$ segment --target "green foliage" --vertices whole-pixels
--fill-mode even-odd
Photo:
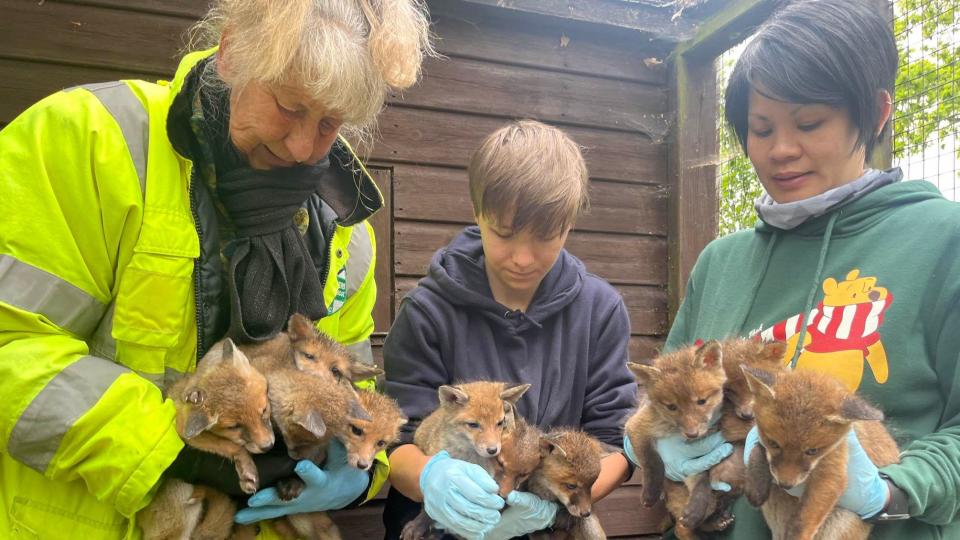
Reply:
[[[960,29],[956,28],[960,9],[960,0],[894,0],[894,28],[900,60],[895,92],[894,131],[894,158],[898,159],[913,154],[917,154],[939,142],[942,150],[950,137],[955,136],[960,119],[960,80]],[[757,218],[752,202],[763,191],[748,160],[744,155],[732,132],[723,121],[723,101],[722,90],[738,54],[733,50],[718,60],[718,84],[721,91],[718,126],[719,147],[718,190],[719,203],[718,232],[721,236],[754,225]],[[957,152],[960,159],[960,146]]]
[[[898,158],[919,153],[939,141],[945,141],[955,132],[960,113],[960,102],[958,98],[958,63],[960,51],[956,26],[960,0],[896,0],[894,27],[900,60],[895,96],[894,133],[894,156]]]
[[[742,229],[752,227],[757,219],[753,204],[754,200],[762,193],[762,188],[754,173],[751,163],[742,150],[734,132],[724,120],[723,100],[722,94],[718,106],[718,144],[719,152],[718,177],[718,235],[723,236]],[[718,87],[723,89],[738,55],[738,49],[722,55],[718,62]]]

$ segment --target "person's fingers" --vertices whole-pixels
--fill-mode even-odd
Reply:
[[[485,525],[494,525],[499,521],[500,517],[499,509],[480,505],[466,497],[459,491],[451,493],[447,501],[448,508],[458,515]]]
[[[725,482],[719,481],[711,482],[711,488],[715,491],[727,492],[731,491],[732,487],[731,485]]]
[[[497,493],[498,489],[495,483],[487,473],[483,472],[483,476],[487,478],[476,478],[480,483],[476,482],[472,476],[458,478],[455,483],[457,491],[468,501],[481,507],[498,511],[504,507],[504,500]],[[493,491],[489,490],[489,485],[481,485],[483,480],[488,480],[493,483]]]
[[[728,443],[724,443],[719,446],[709,453],[698,458],[688,460],[680,467],[684,477],[703,472],[708,470],[722,461],[732,453],[733,449],[732,445]]]
[[[286,513],[284,508],[273,506],[259,508],[247,508],[235,513],[234,520],[237,524],[245,525],[256,522],[279,517],[285,515]]]
[[[713,450],[726,442],[721,432],[718,431],[697,440],[685,444],[689,455],[705,455],[713,451]]]
[[[342,467],[347,465],[347,452],[345,447],[341,441],[335,438],[333,438],[328,445],[325,466],[329,470]]]
[[[496,494],[499,490],[499,486],[490,474],[480,466],[473,464],[468,464],[468,466],[463,468],[463,471],[466,475],[476,486],[490,494]]]
[[[259,491],[249,498],[247,503],[249,507],[254,508],[273,505],[283,504],[287,502],[280,499],[276,489],[271,487]]]
[[[537,496],[530,493],[517,491],[515,490],[508,494],[506,502],[512,507],[518,507],[529,508],[535,505],[540,500]]]
[[[314,487],[323,487],[328,481],[328,474],[311,461],[307,460],[301,460],[296,466],[294,471],[304,482],[307,486]]]

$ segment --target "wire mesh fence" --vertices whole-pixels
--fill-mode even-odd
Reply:
[[[924,179],[936,184],[947,198],[960,201],[960,174],[958,170],[960,118],[960,65],[960,0],[892,0],[890,12],[900,60],[894,100],[892,151],[894,165],[902,168],[907,179]],[[719,163],[717,169],[717,182],[719,203],[718,232],[720,236],[755,225],[756,217],[752,201],[763,191],[752,168],[723,119],[723,90],[743,45],[730,49],[716,59],[716,66],[719,102],[717,123],[719,142]]]

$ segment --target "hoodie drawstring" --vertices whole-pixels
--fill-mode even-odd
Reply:
[[[802,351],[805,337],[807,332],[807,319],[813,306],[814,299],[821,285],[821,278],[835,223],[840,213],[839,211],[832,214],[829,220],[825,230],[821,246],[818,263],[802,315],[800,323],[800,332],[794,354],[790,362],[790,368],[794,369]]]
[[[778,230],[773,230],[770,238],[766,245],[766,249],[763,257],[761,266],[756,278],[750,290],[752,291],[748,302],[744,304],[747,308],[743,311],[743,315],[738,325],[741,335],[744,331],[744,326],[758,294],[760,286],[769,266],[769,263],[772,257],[772,253],[779,236]]]

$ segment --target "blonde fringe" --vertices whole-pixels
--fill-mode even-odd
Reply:
[[[360,142],[367,141],[389,89],[403,90],[413,85],[419,79],[424,56],[437,56],[432,46],[426,7],[421,0],[219,0],[202,20],[190,30],[189,50],[211,47],[223,41],[228,61],[222,72],[224,80],[230,87],[241,88],[250,81],[257,81],[271,86],[290,85],[300,87],[344,121],[344,134]]]

